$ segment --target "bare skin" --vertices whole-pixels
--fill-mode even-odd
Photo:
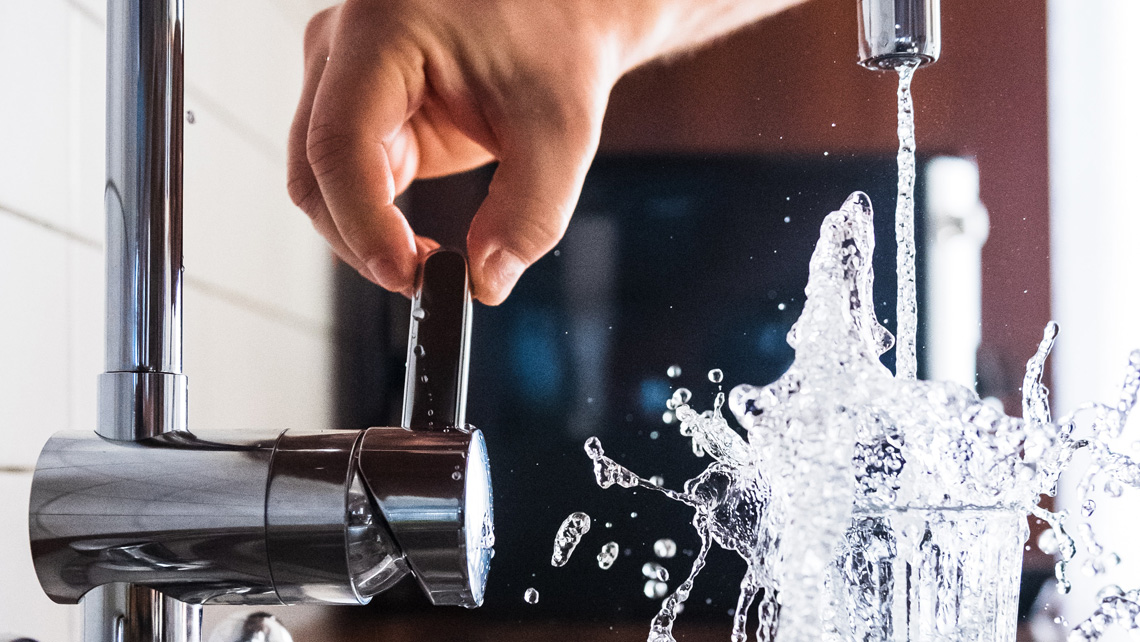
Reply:
[[[410,294],[419,260],[438,243],[415,234],[393,200],[416,178],[439,177],[499,161],[489,192],[472,222],[466,242],[475,295],[482,302],[496,306],[506,298],[524,270],[555,246],[565,231],[596,149],[609,93],[622,74],[650,60],[697,45],[784,8],[800,0],[351,0],[315,15],[305,33],[305,81],[289,140],[288,187],[293,201],[306,213],[337,255],[369,279],[387,289]]]

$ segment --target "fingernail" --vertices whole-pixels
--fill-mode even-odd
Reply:
[[[508,250],[500,248],[491,253],[484,262],[482,271],[484,282],[488,285],[484,289],[491,300],[484,302],[494,304],[505,299],[527,266],[525,262],[516,255]]]
[[[367,261],[367,266],[373,277],[378,284],[385,289],[391,291],[399,291],[404,290],[407,286],[402,277],[401,272],[397,264],[387,257],[376,257]]]

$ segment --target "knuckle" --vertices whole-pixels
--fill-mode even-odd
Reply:
[[[311,218],[316,218],[318,212],[317,205],[320,199],[319,186],[311,173],[305,169],[291,165],[288,172],[287,191],[293,203]]]
[[[328,31],[339,9],[338,5],[325,9],[315,14],[306,25],[303,41],[303,50],[306,58],[313,54],[316,50],[324,48],[328,37]]]
[[[305,148],[306,157],[315,177],[320,178],[338,170],[343,166],[349,154],[353,144],[353,139],[339,127],[329,124],[314,124],[309,127]]]
[[[526,213],[513,222],[508,238],[512,251],[527,260],[533,262],[557,245],[563,236],[570,217],[570,212],[563,206],[547,202],[536,198],[526,205]]]

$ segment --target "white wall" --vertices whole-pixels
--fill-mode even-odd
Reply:
[[[326,2],[319,0],[187,0],[186,5],[186,106],[196,117],[185,129],[185,365],[191,389],[190,427],[325,427],[330,421],[330,254],[285,193],[285,139],[300,87],[302,34],[307,17]],[[53,431],[68,429],[91,430],[95,422],[95,376],[103,370],[104,1],[98,0],[0,0],[0,633],[22,634],[47,642],[78,639],[74,607],[53,606],[38,588],[29,560],[26,516],[30,473],[41,445]]]
[[[1061,330],[1055,353],[1053,375],[1056,412],[1065,414],[1083,401],[1114,402],[1118,397],[1129,352],[1140,347],[1140,196],[1137,186],[1140,168],[1140,74],[1136,68],[1135,30],[1140,21],[1140,4],[1133,0],[1049,0],[1050,163],[1053,309]],[[1082,621],[1095,605],[1094,592],[1111,581],[1126,589],[1140,588],[1140,491],[1129,489],[1118,501],[1097,497],[1099,507],[1091,521],[1103,544],[1121,554],[1124,564],[1106,578],[1090,578],[1074,569],[1075,591],[1064,603],[1068,619]],[[1063,480],[1061,503],[1079,518],[1074,491],[1076,475]],[[1135,418],[1126,429],[1124,444],[1140,440],[1140,418]],[[1118,632],[1110,639],[1127,639]]]

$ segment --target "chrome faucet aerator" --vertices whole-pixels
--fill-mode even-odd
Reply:
[[[872,70],[890,70],[916,60],[920,66],[935,62],[940,54],[940,0],[858,0],[859,41],[859,63]]]
[[[113,440],[88,432],[63,432],[51,437],[40,456],[33,482],[30,527],[34,566],[44,590],[56,602],[73,603],[98,586],[125,582],[154,589],[188,604],[362,604],[411,572],[435,605],[480,606],[493,544],[491,491],[487,453],[482,433],[462,423],[472,305],[465,257],[457,252],[437,251],[425,260],[413,309],[409,344],[421,361],[408,363],[410,375],[431,367],[431,377],[408,376],[405,392],[407,426],[359,430],[171,431],[139,440]]]

